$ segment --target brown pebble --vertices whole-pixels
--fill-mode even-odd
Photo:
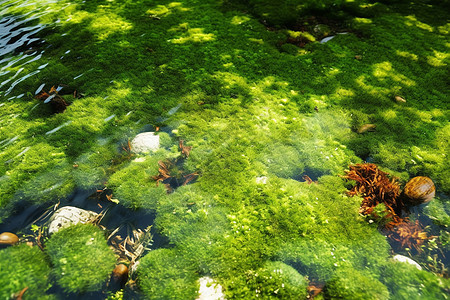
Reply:
[[[4,232],[0,234],[0,245],[6,245],[4,246],[13,245],[19,242],[19,240],[18,236],[12,233],[8,232]]]
[[[111,277],[112,281],[115,285],[122,286],[127,282],[128,278],[128,268],[126,265],[122,264],[118,264],[114,269]]]
[[[393,98],[395,98],[396,102],[401,103],[406,103],[406,100],[400,96],[397,95]]]
[[[357,133],[361,134],[364,133],[368,131],[374,131],[376,127],[376,125],[374,124],[365,124],[361,126],[360,126],[357,131]]]
[[[405,186],[402,193],[406,201],[413,205],[417,205],[430,202],[434,198],[435,194],[435,186],[433,182],[429,177],[422,176],[418,176],[411,179]]]

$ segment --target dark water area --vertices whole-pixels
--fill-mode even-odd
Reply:
[[[155,213],[143,210],[139,211],[133,211],[120,205],[113,204],[93,190],[88,191],[82,190],[78,190],[68,198],[61,201],[56,205],[38,205],[30,203],[24,201],[17,204],[12,211],[11,216],[0,223],[0,232],[20,232],[23,234],[32,234],[31,225],[42,226],[46,225],[53,212],[68,205],[104,215],[98,225],[104,226],[107,231],[111,232],[120,227],[122,228],[116,234],[124,238],[131,234],[131,230],[143,230],[153,225],[155,217]],[[156,228],[152,228],[151,232],[152,238],[152,242],[147,246],[153,249],[169,246],[167,238],[160,235]]]

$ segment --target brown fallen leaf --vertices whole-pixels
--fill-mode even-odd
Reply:
[[[185,158],[189,157],[190,152],[192,148],[192,146],[186,146],[185,147],[184,142],[185,141],[181,140],[179,142],[179,148],[181,151],[181,152],[185,157]]]
[[[314,282],[310,282],[308,287],[307,288],[308,294],[307,298],[309,299],[313,299],[320,293],[321,293],[325,285],[324,283]]]
[[[22,300],[22,298],[24,294],[28,289],[28,287],[26,287],[20,291],[15,298],[17,300]]]

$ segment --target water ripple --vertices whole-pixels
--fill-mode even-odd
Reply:
[[[24,68],[25,65],[41,60],[43,51],[40,49],[44,41],[36,35],[49,25],[39,23],[39,19],[43,16],[52,12],[49,5],[58,2],[58,0],[48,0],[44,1],[38,0],[0,0],[0,95],[6,96],[11,93],[18,84],[37,74],[49,64],[45,62],[37,66]],[[13,99],[18,97],[12,97],[8,99]],[[27,9],[29,11],[24,13]]]

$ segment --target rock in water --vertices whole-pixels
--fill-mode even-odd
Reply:
[[[222,291],[222,286],[214,281],[212,278],[206,276],[200,278],[199,281],[200,288],[199,289],[199,296],[195,299],[198,300],[223,300],[225,299],[224,295]]]
[[[49,235],[59,231],[60,229],[70,227],[68,226],[74,225],[80,223],[86,223],[96,218],[98,214],[94,212],[81,209],[76,207],[70,206],[66,206],[57,210],[48,221],[48,231]]]
[[[393,255],[393,260],[400,262],[402,262],[407,263],[416,267],[417,269],[422,270],[422,267],[416,262],[408,257],[401,255],[395,255],[394,257]]]
[[[406,103],[406,101],[403,97],[396,95],[394,98],[397,103]]]
[[[368,131],[374,131],[376,127],[376,125],[374,124],[365,124],[361,126],[360,126],[357,131],[357,133],[361,134],[364,133]]]
[[[123,287],[127,281],[128,277],[129,271],[127,266],[123,264],[117,264],[112,273],[111,279],[111,283],[112,287],[119,289]]]
[[[19,242],[19,240],[18,236],[12,233],[8,232],[4,232],[0,234],[0,246],[8,246],[13,245]]]
[[[159,136],[157,135],[153,132],[146,132],[138,134],[132,141],[131,144],[131,151],[135,153],[146,153],[150,152],[159,148],[160,144]]]
[[[405,186],[402,193],[404,198],[408,202],[412,205],[417,205],[430,202],[434,198],[435,194],[435,186],[433,182],[429,177],[422,176],[418,176],[411,179]]]
[[[314,33],[320,38],[323,38],[330,35],[332,31],[331,30],[329,26],[322,24],[317,24],[313,29]]]

